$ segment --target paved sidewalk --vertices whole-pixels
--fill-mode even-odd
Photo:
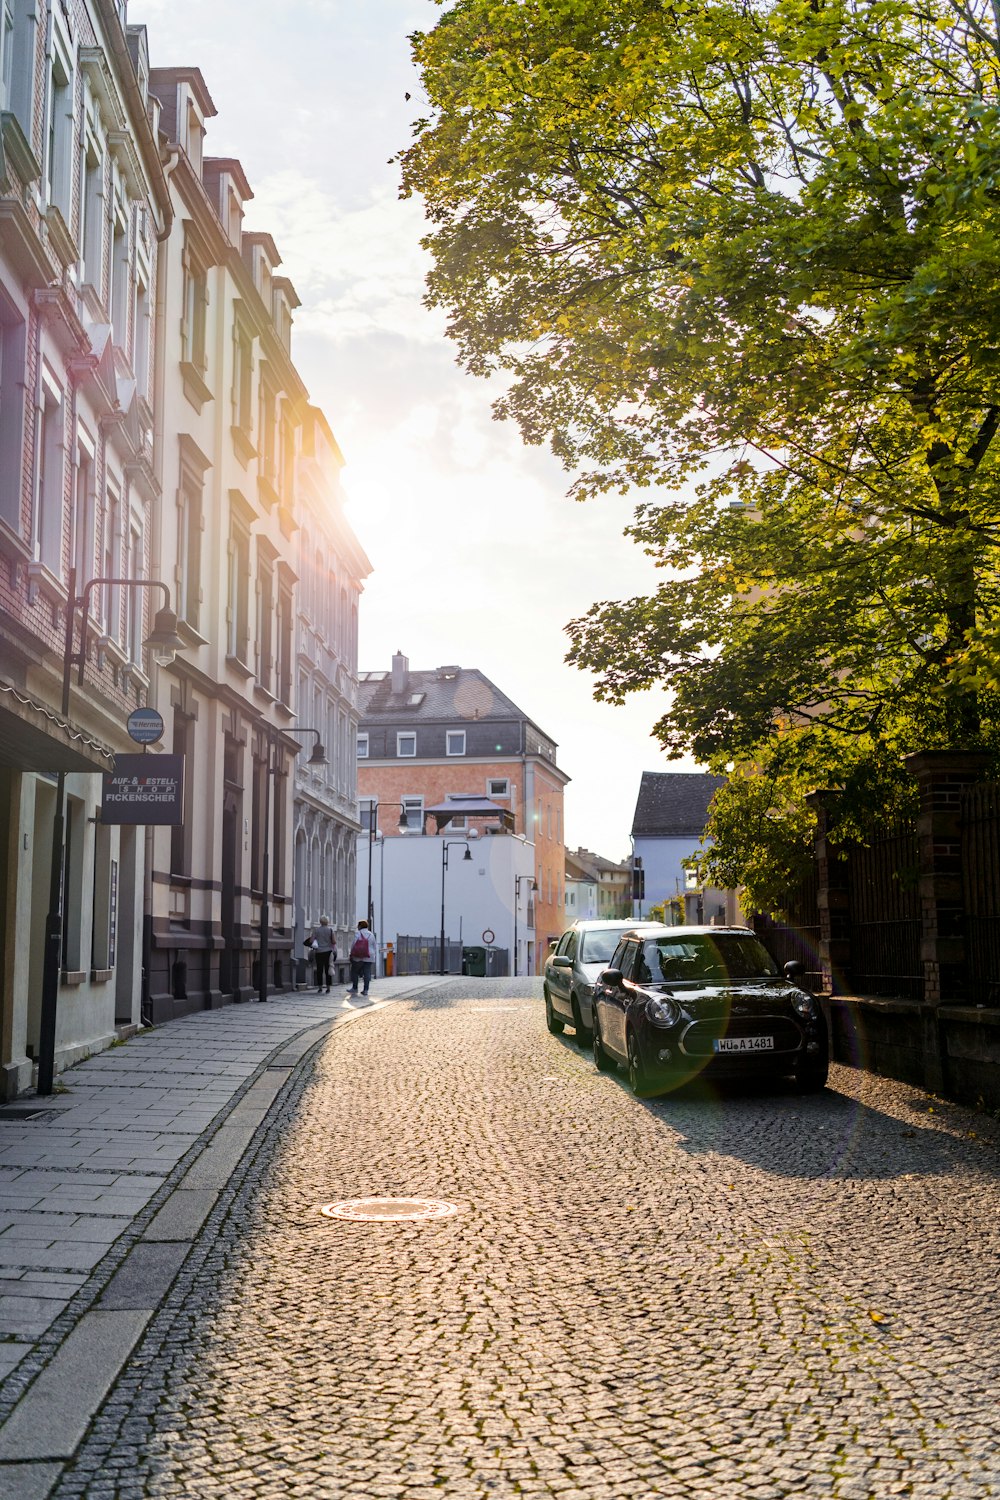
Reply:
[[[68,1070],[60,1079],[61,1091],[48,1099],[22,1098],[0,1109],[0,1423],[7,1419],[26,1389],[86,1317],[108,1321],[108,1313],[128,1311],[125,1350],[120,1331],[106,1350],[111,1379],[145,1324],[135,1314],[151,1310],[166,1290],[237,1161],[252,1144],[255,1133],[292,1071],[332,1027],[371,1013],[388,1000],[426,989],[433,977],[375,980],[369,1001],[347,998],[342,988],[324,996],[312,991],[274,995],[265,1007],[256,1003],[200,1012],[139,1035]],[[24,1445],[8,1420],[0,1432],[0,1494],[16,1496],[6,1464],[20,1457]],[[91,1328],[80,1372],[92,1384],[101,1355]],[[102,1312],[87,1313],[99,1297]]]

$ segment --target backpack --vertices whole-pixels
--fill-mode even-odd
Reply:
[[[356,960],[367,960],[369,957],[369,948],[367,935],[359,934],[352,944],[350,951],[350,958]]]

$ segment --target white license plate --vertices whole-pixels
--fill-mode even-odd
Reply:
[[[729,1037],[713,1039],[713,1049],[715,1053],[737,1053],[767,1051],[774,1050],[774,1036],[751,1036],[749,1037]]]

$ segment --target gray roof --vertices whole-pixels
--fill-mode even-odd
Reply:
[[[522,746],[532,753],[541,748],[554,757],[556,743],[479,669],[445,666],[429,670],[411,670],[407,665],[403,678],[403,691],[394,695],[391,671],[368,671],[359,673],[358,706],[361,726],[394,725],[404,727],[435,723],[454,725],[493,721],[531,726]]]
[[[643,772],[633,820],[632,833],[634,837],[661,837],[700,836],[704,830],[709,804],[716,790],[724,784],[725,779],[705,773],[663,772]]]
[[[426,671],[407,670],[403,693],[393,695],[391,672],[365,672],[360,674],[358,698],[359,714],[364,719],[388,718],[393,720],[408,719],[453,721],[473,716],[524,719],[528,717],[478,669],[447,667]]]

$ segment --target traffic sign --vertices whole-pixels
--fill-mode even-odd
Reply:
[[[486,928],[482,934],[482,939],[485,944],[490,945],[495,942],[495,934],[493,930]]]

